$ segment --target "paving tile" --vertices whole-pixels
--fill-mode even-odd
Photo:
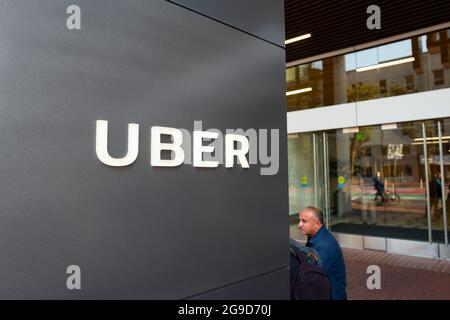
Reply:
[[[361,250],[353,249],[351,257],[344,248],[344,254],[347,270],[348,288],[348,295],[349,299],[354,300],[367,299],[372,300],[410,300],[427,299],[450,300],[450,262],[424,258],[420,258],[390,254],[383,252],[365,252],[368,250]],[[375,264],[379,266],[381,270],[381,290],[369,290],[366,285],[366,281],[369,276],[366,272],[367,268],[370,264]]]

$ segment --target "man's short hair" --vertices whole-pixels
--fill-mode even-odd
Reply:
[[[313,212],[317,220],[320,221],[321,224],[324,225],[324,218],[322,213],[320,209],[316,207],[312,206],[308,206],[304,209],[307,209]]]

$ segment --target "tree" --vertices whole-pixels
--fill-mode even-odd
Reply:
[[[347,89],[347,101],[349,102],[353,102],[366,100],[378,98],[379,96],[379,86],[371,83],[364,83],[360,82],[356,84],[353,84],[349,87]]]
[[[402,86],[395,82],[393,82],[389,87],[388,92],[388,96],[394,96],[403,95],[408,93],[406,89]]]

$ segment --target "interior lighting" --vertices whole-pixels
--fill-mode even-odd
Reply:
[[[427,137],[426,140],[439,140],[439,137]],[[423,141],[423,138],[415,138],[414,141]],[[442,139],[450,139],[450,136],[443,136]]]
[[[370,66],[359,68],[356,69],[357,72],[361,72],[375,69],[380,68],[388,67],[391,66],[406,63],[414,61],[416,59],[413,57],[408,57],[410,58],[406,58],[383,63]]]
[[[312,88],[311,87],[307,87],[307,88],[300,89],[286,92],[286,96],[295,95],[293,94],[298,94],[306,92],[312,91]]]
[[[439,144],[439,141],[427,141],[426,144]],[[410,144],[414,145],[421,145],[424,143],[422,142],[414,142]],[[444,140],[446,141],[442,141],[442,143],[448,143],[448,140]]]
[[[286,40],[285,41],[285,45],[295,42],[303,40],[311,37],[311,34],[309,33],[307,34],[306,34],[293,38]]]

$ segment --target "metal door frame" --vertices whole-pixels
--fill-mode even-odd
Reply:
[[[448,249],[448,231],[447,216],[447,212],[445,194],[445,176],[444,165],[443,152],[442,135],[441,120],[438,120],[437,124],[438,122],[439,154],[440,169],[441,177],[441,186],[442,196],[441,200],[443,211],[444,234],[444,243],[446,248]],[[447,256],[448,250],[444,253],[444,257],[447,258]]]

